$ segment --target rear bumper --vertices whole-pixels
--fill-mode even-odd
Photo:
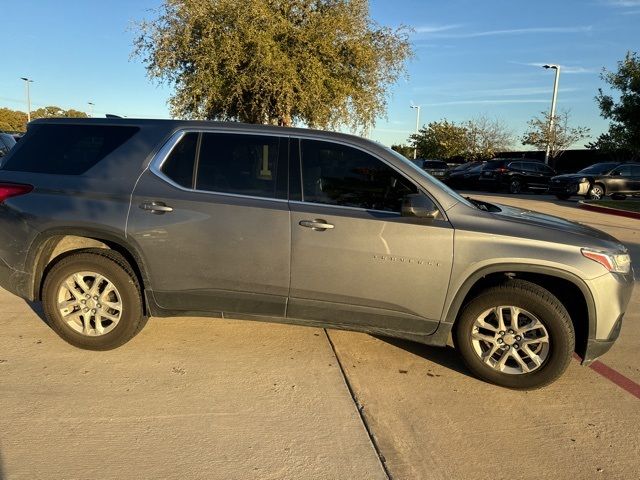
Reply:
[[[26,299],[33,300],[29,287],[31,283],[29,273],[18,271],[8,266],[4,261],[0,260],[0,287],[1,287],[14,294]]]

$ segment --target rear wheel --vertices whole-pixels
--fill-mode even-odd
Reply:
[[[563,305],[550,292],[535,284],[520,280],[512,280],[501,285],[490,288],[484,291],[465,306],[456,324],[455,335],[456,346],[469,369],[481,379],[502,386],[515,389],[530,389],[539,388],[555,381],[566,369],[571,359],[575,344],[575,333],[569,316]]]
[[[517,178],[514,178],[510,179],[508,187],[509,191],[509,193],[514,194],[516,194],[521,193],[523,186],[521,179]]]
[[[94,350],[107,350],[115,348],[127,342],[140,331],[146,322],[143,312],[141,294],[137,279],[126,260],[114,251],[99,249],[88,249],[71,254],[54,265],[46,275],[43,288],[43,307],[48,323],[65,341],[79,348]]]

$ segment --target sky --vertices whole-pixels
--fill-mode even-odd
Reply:
[[[386,117],[379,118],[371,133],[372,138],[385,144],[405,143],[416,126],[416,111],[410,108],[411,103],[421,106],[420,125],[443,119],[460,122],[482,115],[502,120],[519,138],[526,129],[527,121],[550,106],[554,73],[541,67],[545,62],[561,65],[558,109],[570,111],[571,124],[590,127],[592,139],[607,128],[607,121],[601,118],[594,98],[599,87],[606,87],[599,75],[603,68],[613,70],[628,50],[640,51],[640,0],[448,0],[371,0],[371,16],[378,24],[394,27],[403,25],[414,29],[410,37],[416,55],[408,64],[408,78],[402,78],[391,89]],[[162,0],[0,0],[2,60],[0,64],[0,107],[26,110],[23,76],[31,79],[32,108],[51,105],[93,112],[96,117],[111,113],[131,117],[170,118],[167,101],[173,91],[170,86],[157,84],[148,79],[142,61],[131,57],[136,21],[153,18]],[[515,148],[524,148],[516,141]]]

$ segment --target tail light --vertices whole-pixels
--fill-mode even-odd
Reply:
[[[498,173],[504,173],[508,171],[508,169],[503,167],[499,167],[501,168],[497,168],[496,171]]]
[[[2,203],[9,198],[26,194],[33,190],[33,186],[25,184],[0,183],[0,203]]]

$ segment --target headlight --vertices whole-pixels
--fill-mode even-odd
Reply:
[[[583,256],[599,263],[605,267],[608,271],[618,273],[626,274],[630,272],[631,266],[631,260],[628,253],[614,253],[583,248],[581,251]]]

